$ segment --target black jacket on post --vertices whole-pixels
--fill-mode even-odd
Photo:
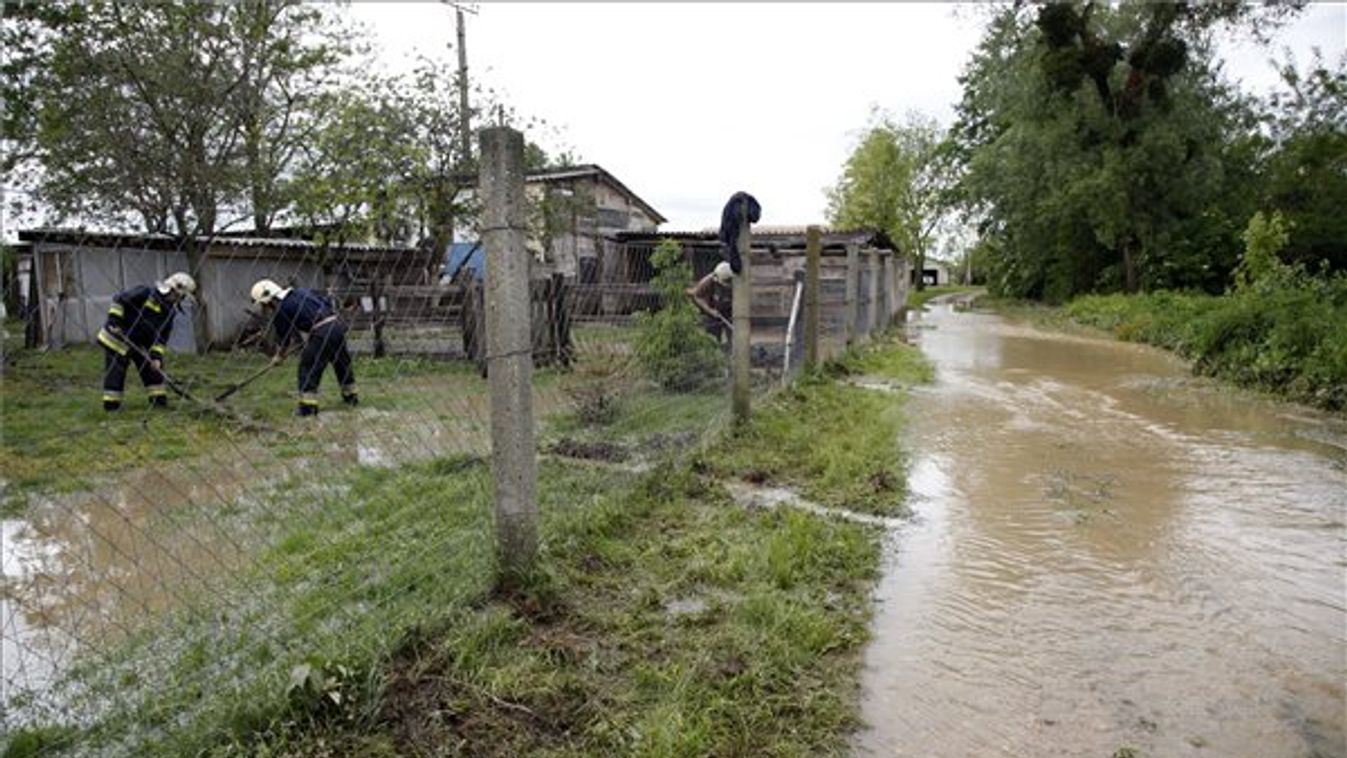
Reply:
[[[732,270],[737,276],[742,270],[741,256],[748,254],[748,250],[740,251],[737,247],[741,221],[745,219],[750,223],[755,223],[761,218],[761,206],[753,196],[745,192],[740,191],[731,196],[723,210],[719,233],[719,240],[724,251],[724,256],[729,263]]]

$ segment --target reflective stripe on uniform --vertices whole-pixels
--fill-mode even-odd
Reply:
[[[123,306],[114,302],[109,309],[108,314],[119,318],[125,315]]]
[[[126,356],[129,349],[128,344],[114,336],[104,328],[99,331],[97,338],[99,343],[121,356]]]
[[[146,299],[145,306],[156,313],[162,313],[162,307],[152,299]]]
[[[153,385],[146,387],[148,395],[151,397],[162,396],[167,396],[167,390],[165,385]]]
[[[150,353],[157,355],[164,355],[166,351],[165,346],[160,344],[155,344],[150,349]]]
[[[319,406],[319,396],[317,393],[300,393],[299,402],[302,405]]]
[[[125,394],[122,392],[108,391],[104,390],[102,397],[103,401],[108,402],[121,402]]]

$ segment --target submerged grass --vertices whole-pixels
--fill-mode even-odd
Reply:
[[[918,352],[889,340],[852,353],[782,393],[758,410],[735,444],[727,446],[722,455],[707,460],[712,471],[760,483],[784,484],[799,488],[805,497],[821,504],[879,515],[901,514],[906,492],[904,466],[899,442],[904,420],[901,396],[858,387],[835,379],[839,376],[865,376],[905,386],[930,381],[931,371]]]
[[[716,433],[689,457],[669,456],[653,471],[640,475],[610,467],[544,461],[540,471],[541,547],[537,571],[508,595],[492,589],[491,471],[474,458],[453,458],[383,469],[356,467],[318,491],[298,483],[269,504],[275,537],[233,594],[202,596],[172,617],[95,654],[71,674],[77,698],[38,722],[48,726],[8,736],[8,755],[24,755],[25,745],[42,745],[43,753],[230,756],[637,755],[807,756],[844,753],[847,732],[857,724],[857,675],[879,555],[877,529],[790,510],[750,510],[733,503],[718,481],[725,476],[756,478],[763,472],[823,502],[883,513],[897,512],[905,484],[898,441],[902,395],[852,387],[837,379],[865,373],[908,385],[928,375],[912,349],[886,342],[816,374],[758,409],[753,423],[733,435]],[[724,412],[724,396],[640,394],[628,399],[619,418],[598,431],[558,420],[565,433],[602,435],[629,444],[679,432],[703,440]]]
[[[315,454],[329,430],[292,417],[295,401],[297,360],[293,357],[220,405],[242,418],[263,423],[274,431],[263,433],[240,424],[238,419],[210,412],[186,400],[171,396],[171,410],[151,410],[134,371],[127,379],[125,409],[114,415],[101,409],[100,390],[103,355],[97,347],[77,346],[53,351],[16,350],[6,354],[0,391],[3,433],[0,437],[0,469],[5,472],[0,487],[0,512],[9,516],[21,514],[31,494],[64,494],[94,488],[103,479],[140,467],[189,458],[207,458],[250,441],[262,441],[287,457]],[[422,359],[357,357],[356,368],[363,412],[408,413],[444,418],[470,413],[485,414],[470,403],[485,398],[485,386],[472,365]],[[170,375],[196,397],[207,400],[266,365],[267,357],[254,353],[212,353],[204,356],[172,354],[166,363]],[[330,373],[324,379],[324,419],[355,419],[356,414],[337,402],[337,389]],[[540,388],[555,384],[556,372],[544,371],[537,376]]]

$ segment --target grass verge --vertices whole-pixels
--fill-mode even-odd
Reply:
[[[869,611],[868,594],[880,561],[877,529],[788,510],[750,511],[732,503],[718,481],[725,475],[753,478],[766,460],[779,463],[784,480],[810,493],[847,492],[846,505],[893,513],[903,488],[898,442],[901,395],[862,389],[837,381],[856,372],[915,382],[925,374],[912,349],[886,343],[762,406],[749,427],[640,475],[610,467],[551,462],[541,467],[542,548],[537,571],[519,590],[503,595],[491,588],[490,471],[470,459],[449,459],[384,470],[358,467],[320,498],[301,490],[274,503],[279,536],[238,595],[205,598],[164,626],[145,630],[95,658],[78,675],[84,698],[44,730],[11,736],[7,756],[68,734],[55,753],[228,756],[633,755],[839,755],[856,720],[857,674]],[[614,428],[649,434],[686,417],[711,401],[647,398],[627,407]],[[781,445],[788,443],[803,465],[791,467]]]

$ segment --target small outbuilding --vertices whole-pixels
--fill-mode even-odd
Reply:
[[[200,265],[191,271],[185,238],[162,234],[93,232],[83,230],[46,228],[19,231],[20,240],[30,245],[38,345],[52,347],[93,342],[115,294],[136,285],[151,284],[176,271],[189,271],[198,279],[198,297],[204,306],[208,345],[222,347],[231,345],[248,322],[249,288],[260,277],[286,284],[358,292],[371,281],[392,284],[424,284],[433,282],[441,263],[437,256],[412,247],[353,244],[322,244],[300,239],[229,236],[199,237],[194,241]],[[194,322],[201,311],[188,307],[176,323],[169,349],[195,353]]]

